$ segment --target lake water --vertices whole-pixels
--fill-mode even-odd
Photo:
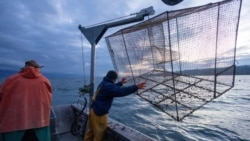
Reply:
[[[149,136],[159,141],[172,141],[181,140],[179,141],[187,140],[202,141],[206,140],[217,141],[250,141],[250,86],[249,88],[250,80],[250,76],[244,75],[237,75],[235,82],[235,87],[223,95],[202,107],[189,116],[185,118],[182,122],[178,122],[169,117],[169,116],[142,99],[135,95],[131,95],[115,99],[109,115],[112,118]],[[74,103],[79,99],[83,98],[79,97],[78,90],[83,84],[82,79],[50,79],[53,87],[53,105],[68,104]],[[98,83],[100,78],[95,81]]]

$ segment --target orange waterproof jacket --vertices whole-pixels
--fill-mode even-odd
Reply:
[[[16,74],[7,78],[4,82],[0,87],[0,133],[36,128],[44,127],[49,125],[50,119],[50,115],[52,96],[52,89],[49,80],[40,73],[39,69],[32,67],[27,67],[23,69],[23,70]]]

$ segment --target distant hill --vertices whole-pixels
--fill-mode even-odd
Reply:
[[[80,78],[84,76],[77,74],[67,74],[51,73],[43,73],[46,77],[51,78]],[[236,69],[236,75],[250,75],[250,65],[246,65],[242,66],[237,66]],[[7,77],[18,72],[19,71],[9,70],[0,70],[0,77],[3,78]],[[196,70],[195,69],[195,74],[201,75],[205,75],[205,74],[207,75],[211,73],[212,71],[213,73],[212,69],[199,69],[201,70]],[[187,74],[192,74],[194,71],[194,70],[185,70],[187,71],[183,71]]]
[[[210,69],[210,68],[208,69],[204,69],[188,70],[183,70],[182,72],[183,74],[192,75],[213,75],[214,73],[214,69]],[[245,65],[243,66],[236,66],[236,75],[250,75],[250,65]],[[217,71],[221,72],[225,69],[221,68],[217,68],[219,69]],[[223,75],[227,75],[230,73],[228,72],[224,72]]]
[[[236,75],[250,75],[250,65],[246,65],[242,66],[237,66],[236,69]]]
[[[0,77],[3,78],[9,76],[18,72],[19,71],[9,70],[0,70]]]
[[[81,78],[84,76],[77,74],[70,74],[54,73],[42,73],[43,75],[49,78]],[[19,71],[7,70],[0,70],[0,78],[5,78],[18,72]]]
[[[83,78],[83,75],[77,74],[69,74],[55,73],[43,73],[43,75],[49,78]]]

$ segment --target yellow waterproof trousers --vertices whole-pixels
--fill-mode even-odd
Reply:
[[[89,113],[89,117],[88,120],[85,134],[84,141],[101,141],[103,138],[106,132],[106,130],[108,126],[107,123],[108,125],[108,114],[102,115],[104,116],[99,116],[95,114],[92,108],[91,109]]]

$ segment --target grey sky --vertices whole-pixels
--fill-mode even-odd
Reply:
[[[0,26],[0,70],[17,70],[21,68],[26,60],[33,59],[37,60],[42,65],[47,66],[42,69],[43,72],[78,74],[83,74],[83,63],[82,50],[84,51],[84,55],[86,75],[89,73],[90,57],[90,44],[84,36],[81,44],[81,34],[78,29],[78,25],[86,26],[116,18],[125,16],[139,11],[150,6],[153,6],[156,12],[154,16],[165,11],[191,7],[219,1],[220,0],[185,0],[177,6],[168,6],[159,0],[102,0],[21,0],[13,0],[9,1],[5,0],[0,2],[0,15],[1,19]],[[237,48],[237,59],[238,65],[242,65],[249,64],[250,54],[250,15],[250,1],[244,0],[242,7],[239,30]],[[113,67],[104,38],[102,38],[98,44],[96,50],[96,75],[102,76],[108,70],[113,69]],[[116,31],[125,26],[110,29],[105,33],[104,37]]]

